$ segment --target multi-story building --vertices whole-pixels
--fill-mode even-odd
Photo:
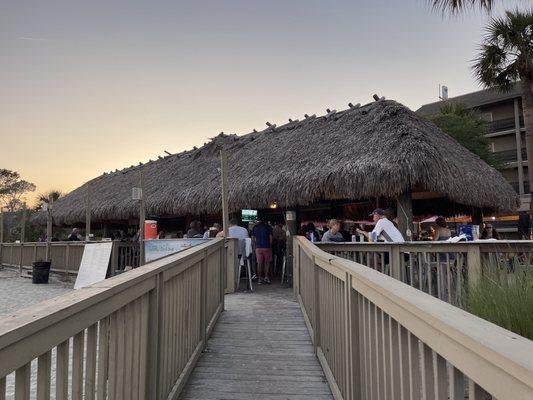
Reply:
[[[520,196],[521,204],[519,211],[528,211],[530,201],[525,134],[520,91],[520,87],[516,83],[511,91],[503,93],[492,89],[483,90],[424,105],[416,111],[422,115],[430,115],[437,114],[443,105],[451,102],[465,105],[466,107],[478,110],[482,116],[487,120],[489,127],[486,137],[489,139],[490,147],[496,159],[500,161],[500,171],[515,189]],[[505,230],[510,231],[515,230],[516,224],[507,225]]]

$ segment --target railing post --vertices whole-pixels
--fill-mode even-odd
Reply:
[[[300,293],[299,281],[300,273],[300,256],[299,243],[298,239],[293,237],[293,247],[292,245],[293,250],[292,254],[293,266],[293,291],[295,299],[297,300]]]
[[[220,276],[220,297],[221,311],[224,311],[225,307],[225,284],[224,286],[226,272],[227,268],[227,256],[226,239],[224,239],[221,246],[220,251],[220,261],[221,265]]]
[[[346,373],[346,389],[345,400],[351,400],[355,398],[355,391],[359,389],[360,383],[358,379],[358,371],[354,372],[354,362],[359,362],[358,343],[354,343],[357,339],[358,335],[354,334],[358,329],[356,322],[359,318],[354,318],[354,312],[358,311],[357,304],[353,304],[352,291],[352,282],[350,273],[346,271],[344,285],[345,313],[344,312],[345,326],[345,351]],[[355,355],[353,351],[357,351]]]
[[[400,247],[398,244],[394,244],[392,245],[391,246],[390,265],[391,273],[391,277],[392,277],[398,280],[401,280],[401,262]]]
[[[65,257],[65,278],[68,282],[69,278],[69,274],[68,276],[69,271],[70,247],[70,243],[68,243],[66,244]]]
[[[201,329],[200,331],[201,335],[202,347],[202,351],[205,350],[207,342],[207,323],[208,325],[207,316],[207,259],[208,255],[207,250],[205,250],[203,256],[201,263],[201,303],[200,307],[201,313]]]
[[[112,243],[111,263],[110,269],[110,273],[111,277],[115,276],[117,267],[118,265],[118,242],[113,240]]]
[[[148,381],[146,398],[158,400],[160,397],[161,384],[160,386],[160,372],[161,368],[160,363],[160,352],[164,350],[161,345],[162,341],[163,331],[161,327],[163,319],[163,310],[164,276],[162,271],[155,276],[156,281],[154,289],[149,293],[149,328],[150,332],[147,352],[148,354],[148,364],[147,368],[148,374]]]
[[[468,244],[467,257],[468,279],[468,285],[469,287],[473,284],[477,283],[481,276],[481,259],[480,246],[476,244],[470,243]]]
[[[21,241],[20,245],[20,249],[19,266],[19,274],[22,275],[23,257],[23,247],[24,245]]]
[[[314,282],[314,316],[313,337],[314,335],[313,341],[315,354],[317,354],[318,347],[320,346],[320,301],[319,278],[319,273],[320,267],[316,264],[315,260],[315,256],[311,256],[311,262],[313,266]]]

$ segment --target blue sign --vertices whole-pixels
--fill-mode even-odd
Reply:
[[[205,243],[210,239],[154,239],[145,241],[145,260],[147,263],[182,251],[201,244]]]

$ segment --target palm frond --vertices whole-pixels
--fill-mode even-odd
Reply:
[[[486,35],[483,42],[479,48],[479,53],[472,66],[474,74],[479,82],[488,87],[495,87],[500,90],[505,91],[511,88],[512,83],[533,75],[533,10],[524,12],[517,10],[506,12],[505,16],[492,18],[486,28]]]
[[[495,0],[431,0],[432,6],[436,9],[446,13],[447,12],[454,14],[467,8],[474,8],[478,7],[482,9],[487,11],[491,11]]]

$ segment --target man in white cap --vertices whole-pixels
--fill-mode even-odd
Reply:
[[[386,242],[391,242],[402,243],[405,241],[401,233],[391,221],[387,218],[384,210],[380,208],[377,208],[369,215],[373,217],[373,220],[376,224],[374,228],[370,233],[357,228],[358,233],[362,234],[366,236],[370,242],[375,242],[379,240]]]

